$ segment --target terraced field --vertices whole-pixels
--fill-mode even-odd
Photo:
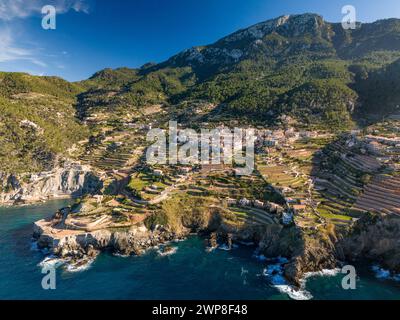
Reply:
[[[373,181],[364,188],[364,192],[357,200],[354,206],[357,209],[367,211],[377,211],[389,213],[394,213],[400,216],[400,176],[380,175],[373,179]]]
[[[72,212],[64,222],[66,227],[71,230],[79,230],[88,232],[108,228],[121,228],[130,226],[133,223],[138,223],[144,221],[148,215],[152,214],[151,208],[145,208],[127,200],[121,197],[117,199],[113,199],[112,197],[103,197],[98,199],[93,199],[85,198],[82,204],[77,204],[72,208]]]
[[[140,172],[136,172],[131,175],[129,183],[127,185],[126,190],[130,192],[132,197],[137,198],[141,200],[148,201],[152,201],[170,190],[172,190],[176,181],[173,169],[170,173],[165,172],[162,176],[156,176],[153,171],[147,169]]]
[[[92,165],[94,167],[106,172],[109,171],[117,171],[133,165],[142,156],[144,149],[143,145],[144,143],[143,138],[136,133],[131,131],[125,131],[127,132],[118,133],[118,135],[111,135],[107,137],[99,143],[93,146],[88,146],[85,153],[79,158],[83,163]]]
[[[247,224],[258,224],[262,225],[269,224],[275,224],[279,223],[279,219],[266,212],[266,211],[254,208],[233,207],[229,207],[229,211],[235,215],[238,219],[240,221]]]
[[[315,177],[314,184],[316,190],[315,195],[315,199],[319,204],[318,209],[320,213],[324,215],[351,216],[357,213],[350,209],[363,190],[364,180],[378,171],[381,165],[375,158],[365,155],[349,155],[349,149],[345,146],[344,141],[336,141],[325,148],[322,156],[317,159],[316,171],[313,173]],[[322,163],[323,169],[318,165]]]
[[[298,148],[292,149],[285,149],[281,151],[276,151],[270,154],[263,160],[258,161],[257,168],[262,177],[285,197],[290,206],[297,206],[302,204],[302,209],[305,204],[304,213],[312,213],[310,194],[310,178],[311,166],[310,161],[311,155],[315,152],[314,148],[307,149],[304,145],[299,145]]]
[[[305,182],[303,177],[298,173],[297,173],[287,166],[267,166],[259,165],[258,168],[259,171],[267,181],[271,182],[274,186],[283,187],[295,189],[303,187]]]
[[[282,201],[277,195],[275,191],[271,189],[269,185],[262,179],[262,177],[255,173],[250,176],[236,176],[228,171],[224,172],[223,171],[210,174],[203,178],[204,182],[204,187],[213,195],[222,200],[229,198],[237,199],[246,198],[250,200],[256,200],[277,202]]]

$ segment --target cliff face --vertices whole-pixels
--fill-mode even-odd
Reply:
[[[33,235],[37,242],[39,248],[47,248],[50,252],[58,257],[66,260],[73,267],[86,263],[93,259],[102,251],[110,251],[117,254],[126,255],[139,255],[148,249],[182,237],[188,234],[177,234],[165,228],[161,227],[150,229],[146,227],[143,223],[133,223],[122,228],[114,228],[110,225],[93,231],[89,231],[85,229],[75,229],[66,223],[67,218],[72,213],[71,208],[67,207],[60,210],[51,218],[38,221],[34,224],[34,233]],[[85,210],[81,210],[81,215],[85,216]]]
[[[331,224],[322,224],[312,229],[302,228],[296,225],[287,226],[277,223],[258,225],[247,224],[241,225],[236,225],[228,222],[223,212],[216,208],[210,207],[201,210],[193,209],[191,213],[182,216],[181,223],[185,229],[195,230],[207,234],[211,233],[209,246],[213,247],[217,245],[217,241],[229,246],[229,240],[243,242],[252,242],[257,245],[260,253],[269,258],[284,257],[288,259],[288,263],[284,264],[284,275],[291,283],[300,287],[302,279],[307,272],[317,272],[326,269],[334,269],[345,259],[342,251],[338,244],[344,235]]]
[[[98,177],[91,172],[90,168],[76,164],[70,163],[60,167],[56,168],[51,171],[38,174],[26,175],[10,175],[0,174],[0,184],[3,191],[0,195],[0,205],[6,205],[35,202],[54,198],[73,197],[78,197],[88,193],[93,193],[101,187],[101,183]]]
[[[115,231],[104,229],[91,232],[78,232],[71,230],[68,231],[64,230],[57,234],[57,229],[50,226],[47,221],[42,220],[35,223],[34,228],[34,236],[38,241],[39,248],[46,248],[50,249],[52,253],[62,258],[67,258],[76,261],[97,255],[97,253],[107,250],[123,255],[128,255],[132,254],[139,255],[147,249],[165,242],[180,238],[174,234],[163,229],[159,230],[148,230],[144,225],[130,227],[125,230]],[[49,234],[50,229],[52,234]]]
[[[153,219],[136,222],[132,220],[122,227],[113,227],[110,221],[102,219],[107,216],[114,216],[118,213],[107,207],[107,203],[102,203],[88,211],[88,205],[78,206],[79,210],[68,208],[62,209],[50,219],[36,222],[34,234],[39,246],[49,248],[51,252],[74,263],[93,258],[100,252],[106,250],[125,255],[135,254],[139,255],[147,249],[172,240],[182,238],[193,232],[211,236],[208,243],[211,248],[223,243],[231,247],[232,241],[252,242],[258,245],[259,252],[270,258],[283,257],[288,259],[283,268],[283,274],[291,283],[300,287],[305,273],[337,268],[345,261],[370,259],[393,271],[400,272],[400,248],[399,244],[400,224],[400,217],[392,215],[374,214],[366,215],[348,229],[337,229],[333,224],[323,223],[311,228],[300,227],[296,225],[286,226],[276,223],[255,226],[250,224],[232,224],[221,210],[211,206],[191,208],[183,207],[173,217],[168,215],[161,219]],[[99,222],[97,230],[93,231],[83,228],[73,228],[73,226],[88,226],[92,218]],[[85,198],[84,204],[88,202],[90,198]],[[98,214],[102,212],[103,216],[99,219]]]
[[[390,215],[376,213],[366,215],[358,221],[355,224],[350,230],[348,234],[340,244],[347,259],[352,260],[367,259],[379,263],[381,266],[398,273],[400,272],[400,217],[394,214]]]
[[[301,280],[305,273],[321,271],[324,269],[333,269],[337,267],[339,261],[343,259],[343,254],[337,249],[338,235],[333,225],[322,225],[316,230],[311,231],[302,229],[296,226],[286,227],[278,225],[270,225],[264,235],[259,245],[260,249],[266,256],[271,257],[283,256],[290,260],[284,267],[284,275],[290,282],[300,286]]]
[[[229,223],[223,213],[219,209],[211,207],[186,208],[182,206],[180,211],[173,216],[167,215],[163,224],[160,218],[138,223],[132,222],[122,228],[113,228],[109,222],[98,225],[98,230],[90,231],[86,228],[73,228],[73,226],[87,226],[88,219],[93,216],[93,212],[103,212],[104,216],[109,215],[106,205],[101,203],[101,207],[95,207],[95,211],[87,210],[88,205],[78,206],[79,210],[68,208],[64,208],[54,215],[51,219],[35,222],[34,236],[38,241],[38,247],[49,248],[52,253],[62,258],[67,259],[74,263],[95,257],[99,252],[106,250],[125,255],[135,254],[139,255],[147,249],[169,241],[187,236],[191,231],[210,236],[209,246],[213,248],[222,243],[231,247],[232,241],[247,242],[252,242],[258,245],[261,253],[268,257],[273,258],[280,256],[287,258],[288,262],[284,267],[285,276],[291,283],[299,285],[304,274],[308,272],[314,272],[337,267],[338,260],[341,256],[336,249],[336,244],[338,240],[334,227],[329,225],[320,226],[318,230],[305,230],[296,226],[284,226],[278,223],[261,225],[243,224],[236,224]],[[87,197],[84,203],[89,202]]]

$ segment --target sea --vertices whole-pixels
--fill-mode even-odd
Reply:
[[[395,277],[378,266],[365,263],[356,267],[357,274],[356,288],[345,290],[341,284],[345,275],[339,270],[329,270],[316,274],[310,274],[304,279],[302,290],[294,290],[282,276],[282,265],[286,262],[284,258],[267,259],[258,253],[255,247],[250,243],[237,244],[230,250],[222,246],[212,251],[206,250],[203,239],[197,236],[192,236],[185,240],[168,244],[174,249],[165,254],[162,247],[152,249],[141,256],[122,257],[107,253],[100,254],[96,260],[77,269],[73,269],[61,261],[54,262],[47,252],[39,251],[32,238],[33,222],[51,215],[58,209],[69,204],[69,200],[56,200],[37,205],[17,207],[0,207],[0,300],[18,299],[63,300],[99,300],[108,299],[149,300],[190,299],[203,300],[207,299],[228,300],[320,300],[383,299],[400,300],[400,277]],[[48,264],[57,265],[54,281],[54,289],[41,285],[48,269],[42,268]]]

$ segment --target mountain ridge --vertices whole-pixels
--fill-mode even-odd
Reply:
[[[73,146],[77,141],[85,138],[92,131],[102,129],[85,125],[86,120],[101,115],[104,120],[114,124],[123,122],[127,114],[140,114],[142,109],[150,105],[168,105],[168,112],[175,117],[187,107],[200,104],[217,106],[201,118],[205,121],[223,121],[233,119],[269,125],[281,125],[281,118],[290,117],[300,126],[342,130],[353,128],[360,119],[373,117],[378,119],[398,111],[400,97],[396,93],[397,86],[391,83],[400,76],[400,68],[396,67],[400,58],[400,20],[394,18],[359,25],[356,30],[344,30],[339,23],[326,22],[320,15],[314,14],[282,16],[239,30],[208,45],[195,47],[185,50],[158,64],[148,63],[137,69],[123,67],[115,69],[108,68],[98,71],[87,80],[71,83],[56,77],[39,77],[21,73],[0,73],[1,106],[11,121],[3,119],[1,127],[6,152],[0,156],[8,164],[11,160],[6,159],[25,158],[19,168],[29,167],[33,154],[53,154],[59,152],[61,146],[66,149]],[[39,134],[19,127],[19,123],[26,120],[34,123],[45,129],[43,137],[39,135],[41,143],[32,150],[27,135],[34,139]],[[61,119],[53,117],[61,112],[67,112],[65,125],[60,124]],[[59,127],[72,127],[61,136],[56,133]],[[385,81],[385,75],[390,75],[390,81]],[[33,167],[44,169],[43,164]]]
[[[274,104],[287,100],[284,95],[307,84],[312,85],[313,81],[327,80],[328,84],[338,80],[344,87],[343,92],[353,91],[346,101],[340,101],[341,106],[336,106],[344,113],[343,105],[351,105],[350,109],[354,110],[353,106],[360,100],[355,86],[348,86],[362,73],[368,73],[371,69],[383,67],[400,58],[400,20],[395,18],[360,24],[356,30],[344,30],[340,23],[325,22],[319,14],[306,14],[288,15],[265,21],[237,31],[209,45],[191,47],[158,64],[150,64],[138,69],[129,69],[140,77],[124,83],[123,90],[137,96],[133,104],[143,105],[147,103],[178,103],[184,100],[207,100],[213,103],[229,105],[227,113],[237,112],[241,114],[243,109],[248,109],[265,116],[274,112],[279,117],[279,112],[287,107],[280,105],[275,109]],[[255,95],[263,96],[263,100],[248,101]],[[351,114],[339,119],[348,121]],[[285,77],[282,73],[292,73]],[[302,79],[297,75],[303,75]]]

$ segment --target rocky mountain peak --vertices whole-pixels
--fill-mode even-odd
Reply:
[[[262,45],[267,36],[275,33],[282,37],[288,39],[284,41],[287,43],[293,38],[299,38],[309,35],[316,39],[323,38],[328,38],[329,29],[321,16],[316,14],[306,13],[308,14],[286,15],[273,19],[262,22],[236,32],[221,39],[212,45],[190,48],[171,58],[169,61],[173,66],[202,66],[207,65],[220,66],[234,64],[250,56],[255,51],[259,51],[258,45]]]
[[[289,31],[295,36],[299,35],[306,32],[316,30],[322,27],[325,23],[322,17],[316,14],[306,13],[307,14],[290,15],[286,15],[259,23],[248,28],[240,30],[222,39],[221,42],[235,42],[246,38],[254,40],[261,39],[272,32]]]

